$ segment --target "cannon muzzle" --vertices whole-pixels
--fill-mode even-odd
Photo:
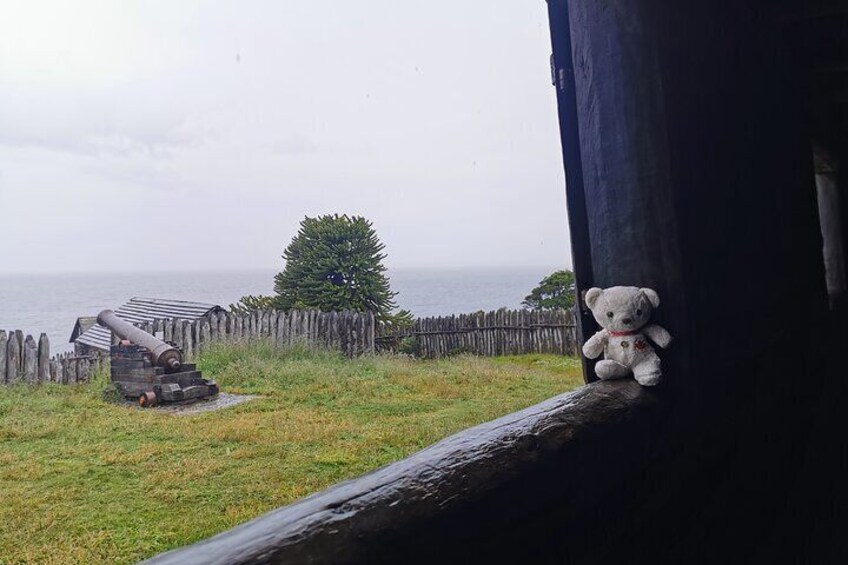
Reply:
[[[150,362],[154,365],[162,367],[170,371],[178,371],[182,365],[182,356],[181,351],[150,334],[121,319],[113,311],[106,309],[97,316],[97,320],[100,325],[109,328],[120,338],[145,348],[149,351]]]

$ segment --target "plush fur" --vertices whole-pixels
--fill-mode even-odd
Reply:
[[[671,335],[659,325],[648,324],[652,311],[660,305],[659,296],[653,289],[617,286],[605,289],[591,288],[586,292],[585,301],[597,322],[603,329],[593,335],[583,346],[584,356],[594,359],[604,352],[604,360],[598,362],[594,368],[600,379],[614,379],[628,377],[631,373],[642,386],[652,386],[658,384],[661,378],[661,362],[649,340],[664,349],[673,341]]]

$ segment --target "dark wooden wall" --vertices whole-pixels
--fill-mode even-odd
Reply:
[[[809,451],[821,429],[823,389],[838,383],[839,376],[824,365],[837,333],[830,327],[813,172],[807,64],[787,13],[766,2],[695,2],[550,0],[555,73],[573,71],[573,93],[560,87],[558,95],[564,147],[579,139],[579,169],[568,172],[570,199],[581,203],[586,217],[570,202],[570,220],[583,231],[571,234],[584,284],[598,286],[629,284],[657,288],[663,300],[658,319],[678,340],[665,357],[667,382],[658,393],[673,407],[655,464],[645,472],[644,481],[623,490],[621,504],[605,518],[629,524],[572,542],[570,549],[589,561],[672,559],[712,562],[759,559],[767,547],[782,547],[801,556],[805,526],[795,518]],[[819,476],[837,476],[837,458]],[[826,440],[835,446],[843,442],[833,434]]]
[[[662,298],[661,319],[679,339],[673,361],[689,380],[716,381],[703,363],[770,346],[789,311],[815,320],[821,318],[824,286],[809,137],[804,125],[797,63],[780,27],[750,3],[567,1],[571,18],[576,108],[560,108],[579,136],[583,190],[588,228],[586,237],[574,244],[588,247],[592,285],[632,284],[657,288]],[[554,36],[569,33],[553,22]]]

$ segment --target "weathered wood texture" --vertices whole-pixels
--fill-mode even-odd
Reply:
[[[435,358],[463,352],[486,356],[535,353],[576,354],[576,341],[573,315],[566,311],[518,311],[500,310],[495,312],[417,319],[411,329],[398,333],[381,332],[373,315],[353,312],[284,311],[262,311],[246,315],[223,312],[193,321],[175,319],[146,322],[139,327],[150,333],[160,332],[163,337],[182,348],[186,361],[194,361],[203,349],[213,343],[266,342],[280,349],[300,345],[323,347],[340,351],[350,357],[381,350],[395,350],[408,345],[407,338],[414,340],[413,350],[422,357]],[[96,369],[98,357],[66,353],[50,357],[50,342],[44,333],[37,340],[17,330],[0,333],[0,383],[25,383],[54,382],[69,384],[88,381]]]
[[[584,185],[579,132],[573,124],[577,111],[577,105],[572,47],[569,35],[569,19],[567,1],[548,1],[549,19],[559,24],[567,33],[551,33],[552,48],[551,61],[552,81],[556,92],[562,151],[566,180],[565,187],[571,246],[572,261],[576,289],[583,292],[595,285],[592,264],[591,247],[585,243],[589,241],[589,228]],[[584,343],[595,331],[595,320],[580,296],[576,308],[575,329],[577,343]],[[585,382],[597,380],[594,370],[595,361],[582,356],[583,373]]]
[[[37,341],[30,335],[24,335],[21,330],[5,331],[0,329],[0,384],[15,384],[19,383],[34,384],[49,382],[68,384],[79,382],[87,382],[95,372],[100,360],[94,356],[78,356],[71,353],[63,353],[51,357],[49,340],[46,334],[42,333]]]
[[[460,353],[469,353],[484,356],[514,355],[531,353],[576,354],[576,326],[573,313],[563,310],[542,311],[530,310],[502,310],[496,311],[416,319],[411,328],[398,331],[378,330],[376,345],[378,350],[406,350],[425,358],[438,358]]]
[[[175,342],[183,351],[185,360],[194,361],[201,350],[213,343],[230,343],[263,342],[282,348],[298,345],[317,346],[337,350],[351,357],[374,351],[376,323],[374,315],[354,312],[293,311],[261,311],[244,315],[221,312],[193,321],[179,320],[156,320],[151,325],[167,340]]]

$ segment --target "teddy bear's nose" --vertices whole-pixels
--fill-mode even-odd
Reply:
[[[632,320],[631,318],[625,318],[621,320],[623,321],[622,322],[627,325],[631,324]]]

